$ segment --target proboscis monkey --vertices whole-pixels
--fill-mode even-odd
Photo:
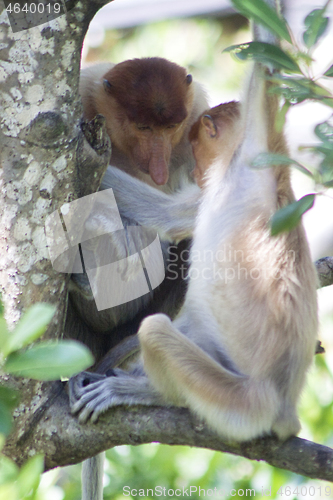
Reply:
[[[129,372],[115,371],[115,375],[83,386],[81,375],[73,382],[72,412],[79,413],[79,421],[96,420],[104,410],[118,404],[174,405],[187,406],[203,419],[225,439],[243,441],[274,432],[281,440],[298,433],[300,425],[297,415],[297,403],[315,350],[317,326],[316,275],[302,225],[289,232],[274,237],[270,235],[269,220],[276,210],[294,200],[288,167],[280,166],[259,170],[251,168],[251,162],[259,153],[269,151],[287,155],[287,147],[282,133],[276,131],[274,125],[278,104],[277,97],[268,93],[264,69],[256,63],[248,85],[240,120],[233,108],[227,121],[222,105],[201,117],[191,132],[198,179],[201,184],[204,173],[203,194],[194,231],[188,290],[182,310],[173,322],[164,314],[151,315],[142,322],[139,333],[142,354],[140,362]],[[235,151],[230,162],[226,165],[221,147],[226,133],[233,135],[236,130]],[[242,139],[237,148],[240,129]]]
[[[116,198],[125,230],[110,234],[110,241],[118,253],[118,260],[125,259],[129,255],[127,227],[140,224],[159,231],[166,267],[170,243],[183,240],[191,235],[197,210],[198,190],[191,175],[195,163],[188,135],[191,127],[198,117],[208,106],[204,91],[182,67],[165,59],[156,57],[130,60],[118,64],[102,63],[83,69],[81,73],[80,86],[85,119],[91,119],[97,114],[103,114],[106,119],[106,125],[112,144],[111,164],[102,181],[101,189],[107,189],[121,181],[121,187]],[[97,310],[86,274],[74,274],[71,281],[69,303],[66,325],[66,335],[83,341],[90,347],[98,361],[114,345],[127,335],[137,333],[140,322],[146,315],[161,311],[173,317],[179,309],[185,294],[185,282],[180,276],[178,280],[166,269],[166,279],[154,292],[121,305],[100,311]],[[168,202],[169,212],[163,221],[156,220],[156,207],[150,204],[145,191],[136,190],[130,200],[134,217],[130,217],[122,209],[121,189],[126,194],[135,179],[154,187],[150,192],[158,192],[161,205],[157,206],[157,212],[163,211],[164,204]],[[163,233],[168,216],[179,220],[179,228],[164,238]],[[180,189],[178,200],[184,199],[184,203],[171,201],[170,194]],[[97,223],[108,225],[108,218],[103,215]],[[179,246],[178,253],[189,243],[184,240]],[[178,258],[177,266],[182,264]]]

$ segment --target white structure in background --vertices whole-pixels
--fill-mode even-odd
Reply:
[[[90,47],[98,46],[102,43],[105,29],[109,29],[126,28],[170,18],[212,14],[227,15],[234,11],[229,0],[124,0],[114,0],[99,11],[91,23],[87,36],[87,42]]]

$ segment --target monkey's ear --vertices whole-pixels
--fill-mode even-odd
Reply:
[[[107,79],[103,79],[103,85],[106,92],[111,93],[112,89],[112,85],[111,84]]]
[[[188,74],[186,77],[186,82],[189,86],[191,84],[193,79],[191,74]]]
[[[217,133],[217,128],[211,116],[209,115],[204,115],[201,120],[204,127],[208,135],[212,138],[216,137]]]

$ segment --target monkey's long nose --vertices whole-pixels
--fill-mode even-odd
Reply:
[[[153,181],[158,185],[163,185],[167,183],[169,175],[168,168],[166,162],[160,162],[159,166],[155,163],[153,167],[149,167],[149,173]]]
[[[170,155],[168,149],[164,143],[163,138],[157,140],[152,150],[151,157],[149,163],[149,173],[153,181],[158,185],[162,185],[166,184],[168,180],[169,174],[168,160]]]

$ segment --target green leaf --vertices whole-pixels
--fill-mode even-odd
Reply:
[[[322,162],[320,163],[319,170],[322,176],[322,181],[326,186],[333,178],[333,156],[331,151],[329,154],[326,154]]]
[[[333,77],[333,63],[324,74],[324,76],[331,77]]]
[[[246,60],[253,59],[263,64],[270,65],[277,69],[281,69],[298,73],[302,73],[296,61],[279,47],[271,44],[260,42],[250,42],[246,44],[234,45],[224,50],[224,52],[231,52],[237,58],[241,60]]]
[[[271,32],[279,37],[279,38],[284,39],[291,43],[291,39],[286,21],[278,16],[277,12],[270,7],[264,0],[232,0],[232,2],[238,11],[246,17],[253,19],[257,23],[261,24]]]
[[[0,316],[0,350],[3,351],[3,348],[6,344],[7,343],[10,336],[8,331],[6,322],[3,316]]]
[[[318,138],[322,140],[325,146],[329,148],[329,149],[333,149],[333,124],[332,126],[328,120],[326,121],[321,123],[316,126],[314,131]]]
[[[306,175],[313,178],[313,174],[311,172],[298,162],[284,155],[279,154],[275,153],[261,153],[251,162],[251,167],[259,169],[267,168],[271,166],[282,165],[293,165],[299,170]]]
[[[323,98],[319,101],[322,103],[332,108],[333,108],[333,98]]]
[[[283,105],[281,109],[279,109],[276,115],[275,119],[275,123],[274,123],[276,131],[279,133],[281,133],[283,129],[286,119],[286,115],[291,105],[287,100]]]
[[[41,475],[43,471],[44,467],[44,457],[40,455],[36,455],[27,461],[21,468],[18,475],[17,482],[19,493],[19,497],[22,498],[28,495],[31,491],[31,490],[35,491],[39,484]]]
[[[271,235],[275,236],[282,232],[286,232],[290,231],[296,227],[299,223],[303,214],[307,211],[312,207],[314,203],[315,195],[311,194],[303,197],[299,200],[288,205],[282,208],[275,213],[271,219],[270,223],[271,225]]]
[[[325,182],[322,184],[326,187],[330,187],[329,188],[333,187],[333,180],[326,182]]]
[[[18,351],[10,354],[4,366],[4,371],[19,376],[40,380],[55,380],[61,377],[69,377],[87,368],[93,364],[93,358],[88,348],[79,342],[73,341],[61,341],[57,342],[53,341],[52,342],[42,343],[36,345],[23,352]]]
[[[0,401],[0,433],[1,433],[7,436],[10,432],[12,427],[12,414],[10,410],[7,405]],[[1,469],[0,467],[0,471],[1,473]],[[0,483],[1,485],[1,480]]]
[[[39,338],[45,331],[56,310],[54,306],[44,303],[37,303],[28,309],[24,314],[18,323],[14,331],[10,335],[6,344],[4,345],[3,350],[4,355],[6,356],[12,352],[17,350]]]
[[[0,500],[23,500],[18,497],[18,492],[17,485],[13,482],[5,484],[4,484],[0,486]]]
[[[306,99],[313,99],[322,102],[326,99],[330,99],[330,95],[327,89],[322,87],[308,78],[294,77],[283,75],[275,75],[269,80],[278,84],[278,86],[274,86],[269,89],[270,93],[281,95],[288,101],[293,104],[296,104],[302,102]]]
[[[307,48],[311,48],[319,39],[323,35],[326,30],[329,21],[328,17],[324,17],[325,9],[315,9],[306,16],[304,23],[306,29],[303,34],[303,40]]]
[[[20,397],[19,392],[11,388],[0,385],[0,402],[7,406],[10,410],[12,410],[17,407]]]
[[[12,460],[8,458],[3,455],[1,455],[0,460],[0,485],[2,485],[8,482],[12,482],[16,480],[17,476],[18,476],[19,470],[17,466]]]

